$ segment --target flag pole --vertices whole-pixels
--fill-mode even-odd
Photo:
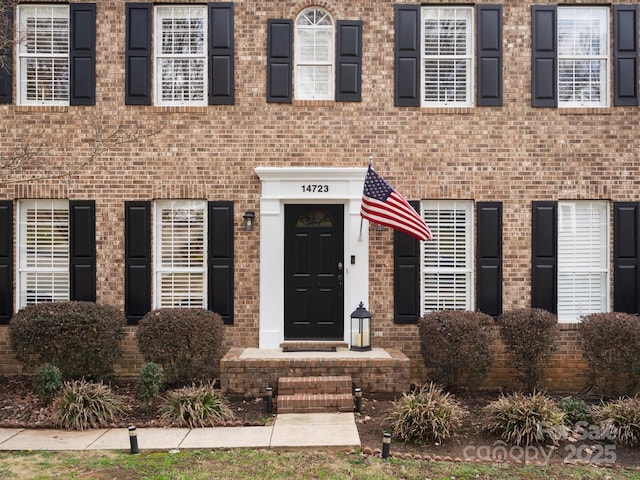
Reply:
[[[363,222],[363,218],[361,215],[360,228],[358,237],[358,241],[362,241],[362,236]],[[369,159],[369,167],[371,167],[372,163],[372,156],[370,156]]]

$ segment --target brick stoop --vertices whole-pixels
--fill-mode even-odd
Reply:
[[[348,376],[315,376],[313,377],[279,377],[278,382],[277,412],[281,414],[288,413],[314,413],[337,412],[352,412],[354,403],[352,392],[352,378]]]

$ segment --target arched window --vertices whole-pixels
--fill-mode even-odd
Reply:
[[[295,21],[295,99],[306,100],[320,100],[333,99],[334,93],[334,75],[335,43],[334,22],[331,16],[326,10],[315,7],[304,9]]]

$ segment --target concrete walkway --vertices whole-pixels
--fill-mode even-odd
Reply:
[[[235,427],[185,428],[136,428],[138,448],[141,452],[146,450],[250,448],[277,448],[284,449],[313,447],[337,449],[361,446],[353,413],[325,413],[321,414],[285,414],[277,415],[274,424],[267,426]],[[75,431],[40,429],[19,429],[5,428],[0,430],[0,450],[5,451],[121,450],[130,451],[131,445],[128,428]]]

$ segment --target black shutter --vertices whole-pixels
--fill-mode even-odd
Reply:
[[[557,313],[557,203],[552,201],[533,201],[532,206],[532,270],[531,289],[532,307],[543,309],[555,314]]]
[[[614,106],[638,106],[638,5],[614,5]]]
[[[13,314],[13,201],[0,201],[0,324],[8,324]]]
[[[640,202],[615,202],[614,207],[614,311],[635,314],[640,313],[640,269],[638,263],[640,256],[639,236],[640,232]]]
[[[497,318],[502,313],[502,202],[478,202],[477,209],[477,310]]]
[[[395,4],[395,38],[394,49],[395,55],[394,78],[394,97],[396,106],[420,106],[420,89],[419,85],[420,71],[420,4],[411,5]]]
[[[292,100],[292,40],[293,24],[292,20],[279,20],[269,19],[267,25],[268,29],[267,38],[267,102],[280,103],[290,103]]]
[[[7,42],[5,48],[0,49],[0,103],[12,103],[12,85],[13,81],[12,77],[13,67],[13,50],[11,42]],[[4,18],[0,18],[0,36],[10,39],[13,38],[13,10],[12,6],[13,2],[2,2],[4,10],[2,14]]]
[[[363,25],[362,21],[338,21],[337,26],[337,57],[336,88],[336,101],[340,101],[357,102],[361,101],[362,46],[362,30]]]
[[[221,316],[225,324],[233,324],[234,320],[234,216],[233,202],[214,201],[208,204],[208,300],[208,309],[217,313]]]
[[[151,203],[144,201],[130,201],[125,203],[125,313],[130,324],[137,324],[142,317],[151,310]]]
[[[477,83],[477,106],[501,106],[503,101],[503,74],[502,5],[481,4],[477,6],[477,54],[478,60]]]
[[[151,15],[152,3],[126,3],[126,38],[125,61],[125,105],[151,105]]]
[[[96,3],[71,3],[70,8],[70,105],[95,105],[96,101],[96,7]]]
[[[557,94],[557,26],[556,22],[557,12],[557,6],[531,6],[532,18],[532,90],[531,94],[533,107],[556,107],[558,103]]]
[[[410,324],[417,323],[420,316],[419,295],[420,275],[420,249],[419,240],[400,231],[394,230],[394,322],[400,324]],[[418,211],[419,203],[411,200],[410,204]]]
[[[69,201],[70,233],[70,300],[96,302],[96,250],[95,227],[95,201]]]
[[[209,105],[234,104],[234,3],[208,3],[209,19]]]

